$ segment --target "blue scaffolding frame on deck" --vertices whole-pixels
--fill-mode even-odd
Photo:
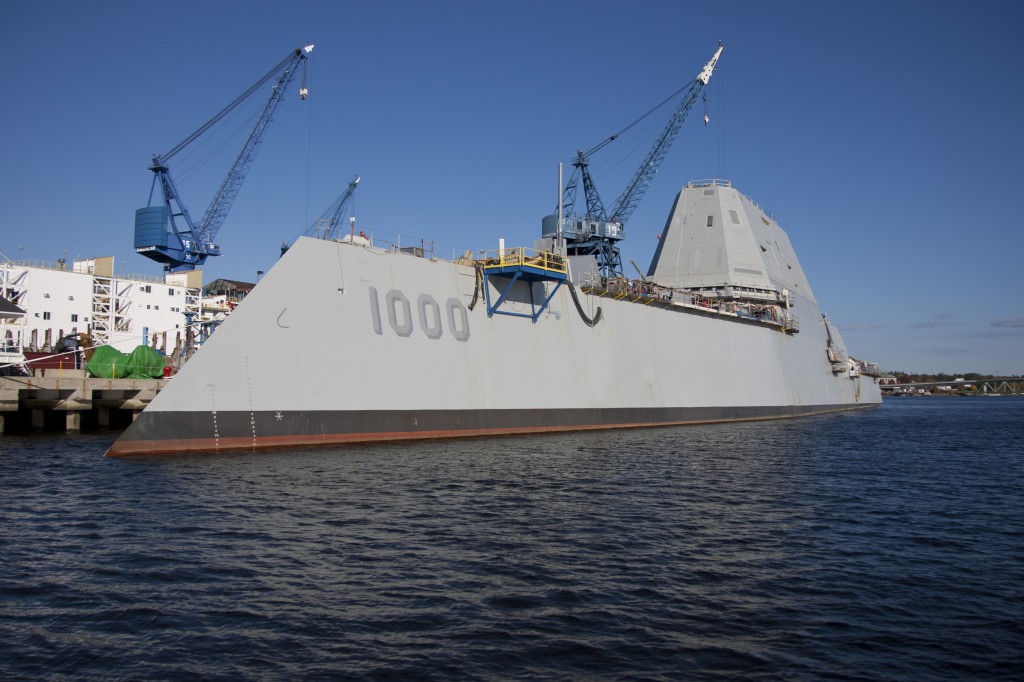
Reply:
[[[531,255],[522,247],[500,250],[495,257],[483,259],[482,266],[485,297],[489,317],[498,314],[530,318],[535,324],[561,285],[568,277],[567,261],[561,256],[548,252],[542,252]],[[501,309],[514,285],[520,280],[527,284],[531,309],[531,314]],[[537,282],[555,282],[554,286],[538,307],[534,294],[533,284]],[[495,301],[491,303],[490,286],[490,277],[508,278],[508,282],[501,289],[501,293]]]

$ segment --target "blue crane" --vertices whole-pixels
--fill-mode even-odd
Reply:
[[[348,185],[346,189],[313,223],[304,233],[305,236],[318,238],[326,240],[335,239],[339,233],[339,229],[347,207],[361,179],[357,174]],[[282,240],[280,256],[282,256],[290,249],[292,245]]]
[[[191,271],[202,265],[208,257],[220,255],[220,248],[214,241],[238,193],[276,110],[296,76],[300,63],[303,68],[303,78],[299,93],[303,100],[309,94],[305,82],[306,61],[314,45],[307,44],[290,52],[288,56],[220,112],[167,153],[153,156],[151,170],[154,174],[148,206],[136,211],[134,244],[136,252],[163,264],[166,272]],[[196,225],[181,199],[170,172],[169,161],[253,95],[276,76],[277,80],[246,142],[203,216],[202,222]],[[164,201],[153,206],[154,194],[159,183]]]
[[[543,237],[556,239],[559,235],[565,240],[567,255],[595,255],[603,277],[622,276],[622,264],[617,242],[624,238],[624,226],[642,200],[686,118],[708,83],[723,49],[721,42],[712,58],[692,81],[625,128],[597,145],[585,153],[579,149],[573,163],[574,171],[563,192],[563,217],[560,231],[557,215],[546,216],[543,221]],[[630,181],[610,209],[606,210],[589,171],[589,158],[679,95],[683,93],[682,99]],[[574,213],[575,199],[581,182],[586,206],[584,214]]]
[[[307,232],[308,236],[320,236],[324,239],[335,239],[339,233],[339,226],[345,214],[346,209],[361,179],[357,174],[348,185],[344,193],[318,218]]]

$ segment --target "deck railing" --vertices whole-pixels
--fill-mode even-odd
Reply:
[[[490,251],[483,251],[481,261],[485,269],[493,269],[511,267],[529,267],[565,275],[568,271],[567,261],[564,257],[550,252],[538,251],[521,247],[514,247]]]

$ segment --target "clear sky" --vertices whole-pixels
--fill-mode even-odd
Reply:
[[[710,88],[710,126],[702,126],[702,106],[691,114],[648,194],[628,224],[623,253],[646,270],[675,195],[687,180],[722,176],[775,215],[790,237],[822,308],[841,329],[851,354],[896,371],[1024,374],[1024,233],[1020,197],[1024,183],[1024,3],[1012,1],[717,2],[649,1],[230,2],[179,0],[173,3],[56,1],[5,3],[0,30],[3,106],[0,110],[0,252],[15,260],[115,255],[117,272],[158,275],[161,268],[132,249],[134,211],[149,201],[151,155],[168,151],[301,43],[313,41],[308,101],[285,100],[218,239],[225,255],[206,264],[204,281],[220,277],[252,281],[276,260],[281,242],[299,235],[357,173],[363,177],[354,205],[358,227],[406,244],[431,239],[442,253],[496,248],[498,239],[530,247],[557,198],[557,164],[603,140],[693,78],[722,40],[726,47]],[[214,159],[186,179],[193,157],[172,168],[192,214],[200,218],[232,158]],[[639,137],[632,157],[612,148],[591,167],[607,205],[616,199],[650,141]]]

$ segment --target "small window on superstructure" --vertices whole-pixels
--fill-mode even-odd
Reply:
[[[734,224],[739,225],[740,223],[739,217],[737,211],[730,209],[729,211],[731,219]]]
[[[712,227],[713,223],[714,215],[709,215],[707,219],[707,227]]]

